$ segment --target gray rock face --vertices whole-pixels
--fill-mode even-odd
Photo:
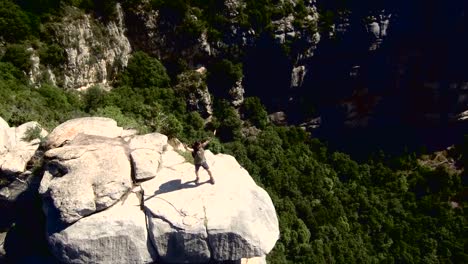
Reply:
[[[81,14],[77,16],[80,11],[72,9],[67,11],[71,14],[63,18],[61,22],[56,24],[53,28],[61,45],[65,48],[67,59],[67,63],[64,70],[63,85],[68,88],[85,89],[93,85],[100,84],[105,87],[109,81],[112,81],[117,72],[121,71],[127,64],[131,50],[130,43],[125,35],[125,31],[122,8],[117,3],[116,8],[117,20],[111,21],[105,26],[96,21],[89,15]]]
[[[214,155],[206,151],[207,160],[216,181],[214,186],[206,182],[209,178],[205,170],[200,170],[201,184],[197,185],[194,181],[195,177],[193,165],[183,161],[183,157],[172,151],[163,154],[163,166],[157,177],[141,185],[146,194],[144,206],[149,225],[150,237],[155,245],[159,255],[165,261],[170,263],[193,262],[205,261],[211,258],[217,261],[238,260],[267,254],[273,247],[279,236],[277,217],[272,203],[266,192],[257,186],[247,172],[238,163],[233,157],[226,155]]]
[[[144,213],[140,209],[138,196],[132,193],[126,199],[107,210],[80,220],[62,231],[52,234],[48,238],[50,247],[54,254],[61,262],[68,263],[133,263],[137,264],[154,262],[156,255],[154,249],[149,241],[146,226]]]
[[[36,83],[36,84],[40,82],[39,80],[41,76],[40,65],[40,60],[39,56],[36,51],[32,48],[28,48],[28,51],[31,52],[30,60],[31,62],[31,67],[29,72],[28,73],[29,81],[30,79],[31,83]]]
[[[29,186],[32,181],[31,172],[27,172],[20,175],[12,182],[7,186],[0,189],[0,202],[4,202],[13,204],[20,195],[27,190]]]
[[[283,112],[277,112],[270,114],[268,117],[271,122],[276,125],[287,125],[287,117],[285,113]]]
[[[211,96],[208,90],[208,88],[205,82],[207,69],[204,67],[200,67],[194,71],[187,71],[182,73],[177,76],[178,82],[175,88],[178,92],[184,93],[188,99],[188,105],[190,109],[199,112],[203,117],[207,117],[211,116],[213,112],[213,108],[211,100]]]
[[[191,230],[183,229],[185,230],[180,231],[175,228],[170,223],[158,218],[153,218],[149,222],[150,236],[161,258],[171,263],[183,263],[189,260],[194,263],[202,263],[210,261],[210,255],[209,246],[207,242],[207,238],[208,236],[205,229],[200,225],[196,226]]]
[[[227,17],[231,18],[231,19],[235,18],[240,14],[239,11],[245,4],[241,1],[237,0],[227,0],[223,2],[226,8],[226,13]]]
[[[47,138],[46,145],[47,148],[54,148],[59,146],[63,144],[68,141],[73,140],[77,135],[82,134],[91,135],[102,136],[110,138],[115,138],[121,136],[123,131],[123,128],[117,126],[117,122],[109,118],[97,117],[87,117],[83,118],[72,119],[65,122],[56,127],[49,135]]]
[[[307,72],[307,71],[305,66],[297,66],[293,68],[291,76],[291,88],[296,88],[302,86],[303,81]]]
[[[465,111],[461,113],[458,115],[458,119],[459,121],[463,121],[468,120],[468,110],[466,111]]]
[[[2,259],[6,254],[4,247],[4,244],[6,236],[7,233],[5,232],[0,232],[0,262]]]
[[[276,40],[279,44],[284,44],[287,39],[287,36],[290,40],[291,34],[292,33],[294,33],[294,27],[292,24],[293,20],[294,21],[294,17],[291,13],[289,16],[285,17],[280,20],[272,22],[275,27],[275,36],[274,36]]]
[[[301,47],[301,50],[293,51],[291,55],[290,55],[294,65],[291,71],[291,77],[290,88],[297,88],[301,86],[308,69],[306,68],[308,59],[312,58],[319,42],[321,39],[320,33],[318,31],[314,33],[309,30],[312,28],[317,28],[319,19],[319,12],[318,12],[314,1],[306,1],[304,2],[307,15],[303,18],[295,17],[295,13],[291,13],[279,19],[272,22],[274,30],[274,35],[275,41],[279,44],[288,46],[288,43],[300,43]],[[296,1],[280,1],[278,4],[283,8],[285,3],[287,3],[295,7],[297,5]]]
[[[389,26],[390,26],[390,20],[392,16],[392,14],[387,14],[383,10],[380,14],[376,16],[372,16],[368,17],[369,21],[365,26],[367,31],[370,35],[372,40],[371,39],[371,44],[369,48],[372,51],[378,49],[381,44],[387,35],[387,31]]]
[[[54,35],[54,41],[64,49],[66,58],[64,64],[59,67],[54,68],[49,65],[41,64],[39,50],[29,49],[31,52],[31,66],[28,72],[28,77],[32,84],[39,86],[45,82],[49,82],[55,85],[82,90],[86,89],[94,85],[99,85],[108,89],[110,84],[115,78],[116,74],[123,70],[126,66],[132,49],[129,41],[126,36],[126,31],[123,12],[120,4],[115,4],[116,16],[104,24],[99,20],[95,19],[93,15],[85,14],[80,10],[69,6],[63,9],[65,15],[61,20],[45,24],[45,26],[50,33]]]
[[[242,78],[235,83],[235,85],[230,89],[229,93],[231,97],[231,101],[234,107],[239,107],[244,101],[244,95],[245,91],[243,86],[242,83]]]
[[[130,164],[126,152],[126,148],[121,140],[80,134],[66,146],[50,150],[45,153],[45,157],[49,160],[39,191],[46,200],[51,202],[45,204],[47,211],[54,210],[58,211],[59,217],[62,222],[70,224],[86,216],[109,207],[121,199],[132,186]]]

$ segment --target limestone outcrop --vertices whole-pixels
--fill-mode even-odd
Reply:
[[[47,142],[50,149],[44,153],[45,170],[39,189],[46,217],[49,248],[60,262],[67,263],[165,263],[201,263],[231,261],[241,262],[251,258],[264,262],[265,256],[271,251],[279,236],[278,220],[271,199],[265,191],[257,186],[246,170],[232,156],[221,154],[214,155],[207,149],[206,156],[216,183],[209,184],[207,172],[202,169],[200,173],[201,183],[195,183],[194,165],[186,161],[183,147],[176,149],[169,144],[166,136],[158,133],[143,135],[129,135],[116,126],[114,131],[104,132],[102,123],[112,124],[111,120],[82,118],[69,121],[57,127]]]
[[[115,19],[111,20],[105,25],[88,14],[82,14],[79,10],[70,7],[65,11],[69,14],[63,17],[61,21],[50,26],[56,37],[60,45],[64,47],[66,55],[66,62],[64,66],[63,75],[58,76],[65,87],[79,89],[85,89],[98,84],[104,87],[108,86],[108,82],[112,81],[119,72],[123,70],[126,66],[132,50],[130,43],[126,35],[126,31],[123,11],[120,4],[116,4],[115,11]]]

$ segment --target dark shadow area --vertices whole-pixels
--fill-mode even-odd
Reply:
[[[354,158],[365,159],[371,154],[382,150],[387,154],[399,155],[406,152],[436,151],[460,142],[468,131],[468,122],[456,122],[456,114],[466,110],[468,105],[468,91],[464,87],[468,81],[466,73],[468,69],[468,43],[467,24],[468,2],[457,0],[450,3],[432,1],[380,1],[373,4],[368,1],[347,2],[346,7],[353,11],[349,18],[349,27],[346,33],[332,38],[323,38],[319,44],[314,56],[307,65],[310,70],[306,76],[303,86],[297,96],[305,106],[312,105],[317,109],[316,116],[322,116],[322,124],[319,130],[313,131],[313,135],[327,142],[331,149],[350,153]],[[379,48],[374,51],[367,50],[371,42],[362,20],[365,15],[372,12],[372,6],[376,12],[383,9],[392,14],[385,39]],[[304,115],[302,107],[297,104],[289,107],[287,113],[293,122],[309,118]],[[343,1],[318,1],[319,7],[329,10],[338,10]],[[347,108],[351,103],[354,109]]]
[[[14,218],[14,224],[9,230],[5,239],[4,247],[6,252],[5,263],[58,263],[48,249],[48,244],[46,238],[46,232],[45,228],[46,224],[45,216],[42,210],[42,202],[38,192],[39,185],[42,177],[35,175],[29,183],[27,190],[20,194],[16,200],[13,210]]]
[[[176,179],[178,180],[172,180],[161,185],[158,190],[156,190],[154,194],[144,199],[146,201],[158,195],[165,193],[167,193],[184,189],[188,189],[195,188],[204,184],[207,184],[211,182],[209,181],[201,182],[197,184],[195,180],[182,183],[180,179]]]
[[[200,262],[200,264],[240,264],[241,262],[241,260],[229,260],[223,261],[211,260],[207,262]],[[165,262],[161,260],[158,261],[154,263],[165,264],[184,264],[182,263],[171,263]]]
[[[399,156],[414,152],[420,154],[424,154],[443,150],[452,145],[457,144],[461,144],[463,140],[463,135],[467,133],[468,129],[468,124],[450,125],[446,127],[413,127],[409,126],[369,128],[367,129],[342,129],[334,130],[330,128],[315,131],[314,134],[322,140],[326,142],[330,150],[334,150],[344,152],[349,154],[355,159],[361,161],[366,161],[371,156],[377,154],[382,150],[386,155]]]
[[[289,88],[291,79],[292,63],[280,45],[276,44],[273,38],[267,34],[263,34],[258,41],[255,46],[247,51],[243,64],[244,79],[243,83],[245,87],[245,97],[254,96],[261,98],[262,102],[270,112],[284,110],[288,100],[288,96],[291,92]]]

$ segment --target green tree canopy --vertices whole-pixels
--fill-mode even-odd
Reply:
[[[17,5],[13,1],[7,0],[0,0],[0,37],[4,40],[10,42],[10,43],[19,42],[28,38],[31,34],[31,22],[27,14]]]
[[[168,87],[170,80],[166,72],[165,68],[160,61],[156,59],[141,51],[136,51],[130,59],[127,67],[121,75],[119,81],[120,85],[125,85],[142,88],[145,87]]]

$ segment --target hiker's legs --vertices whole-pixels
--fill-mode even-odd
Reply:
[[[210,170],[208,169],[207,168],[208,175],[209,173],[211,183],[214,184],[215,182],[215,181]]]
[[[207,171],[210,177],[210,181],[213,185],[214,183],[215,182],[211,172],[207,163],[205,162],[203,163],[202,164],[203,168]]]
[[[197,184],[199,182],[199,178],[198,171],[195,172],[196,176],[196,180],[195,180]]]
[[[199,181],[199,176],[198,172],[200,167],[200,164],[195,164],[195,169],[196,179],[195,181],[198,185]]]

